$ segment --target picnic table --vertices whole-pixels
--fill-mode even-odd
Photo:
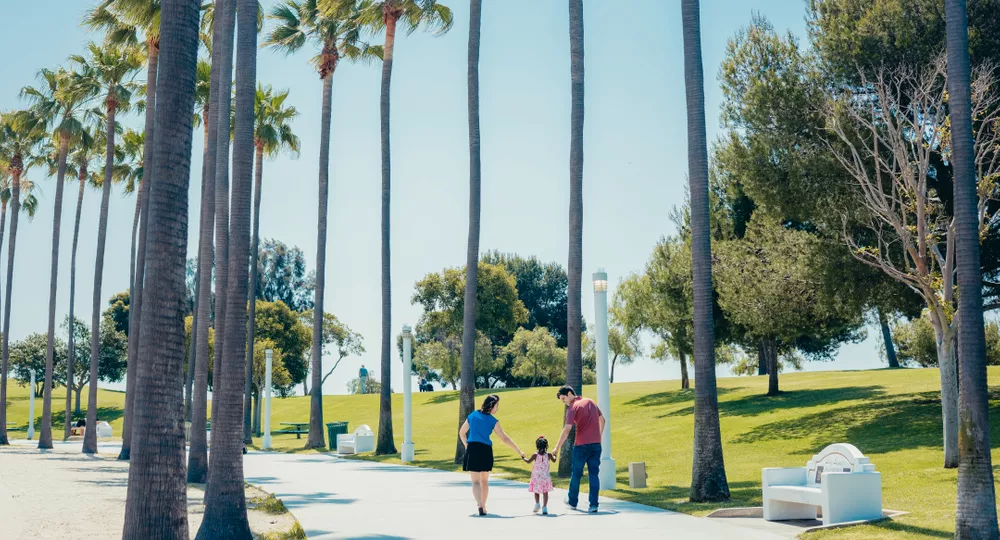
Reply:
[[[301,439],[301,434],[308,434],[307,426],[309,426],[310,422],[280,422],[280,425],[288,426],[292,426],[294,428],[276,431],[275,433],[284,434],[288,434],[295,433],[297,439]]]

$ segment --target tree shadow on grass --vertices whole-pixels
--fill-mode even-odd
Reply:
[[[751,417],[781,409],[806,408],[837,403],[845,401],[871,400],[885,395],[885,389],[881,386],[850,387],[809,390],[786,391],[774,396],[760,395],[753,395],[733,400],[720,401],[719,406],[720,416],[734,416]],[[693,414],[694,410],[692,406],[669,412],[659,418],[685,416]]]
[[[625,405],[632,406],[659,406],[676,404],[689,402],[693,402],[694,398],[694,389],[680,389],[676,390],[646,395],[632,400],[625,403]],[[723,395],[744,389],[744,387],[717,388],[718,395]]]
[[[441,404],[460,400],[460,392],[453,390],[441,390],[435,392],[435,396],[427,400],[424,404]],[[491,389],[480,389],[476,390],[475,395],[477,405],[480,398],[493,394],[502,394],[506,392],[521,390],[527,390],[531,388],[495,388]]]
[[[99,407],[97,410],[97,418],[99,422],[108,422],[109,424],[123,417],[124,413],[123,409],[116,407]],[[64,429],[65,423],[65,410],[52,411],[52,423],[53,429]],[[71,417],[74,423],[79,420],[86,420],[87,412],[84,408],[80,413],[74,412]],[[39,414],[39,419],[42,417]]]
[[[729,482],[729,486],[731,495],[729,501],[696,503],[689,501],[691,487],[671,485],[650,487],[642,490],[622,489],[618,490],[624,500],[657,507],[668,510],[691,514],[711,511],[722,508],[754,506],[762,506],[762,496],[760,483],[752,481]]]

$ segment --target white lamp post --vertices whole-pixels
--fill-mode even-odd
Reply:
[[[412,440],[412,337],[411,326],[403,325],[403,380],[404,402],[404,440],[402,448],[401,459],[403,463],[413,462],[415,450]]]
[[[267,450],[272,449],[271,428],[271,412],[272,382],[272,357],[273,353],[271,349],[267,349],[265,352],[266,363],[265,361],[264,412],[264,433],[262,441],[262,449]]]
[[[596,343],[596,360],[598,395],[598,405],[605,419],[605,426],[602,438],[602,452],[600,470],[600,481],[601,489],[616,490],[616,461],[612,458],[611,437],[610,393],[608,349],[608,311],[607,296],[608,278],[604,269],[599,269],[593,276],[595,299]]]
[[[36,386],[35,369],[30,370],[29,415],[29,423],[27,431],[27,439],[32,441],[35,431],[34,425],[35,413],[35,384]],[[66,421],[70,421],[68,418]]]

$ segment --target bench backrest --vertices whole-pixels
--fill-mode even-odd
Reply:
[[[374,434],[371,428],[367,425],[361,425],[355,430],[353,434],[357,436],[357,435],[368,436],[373,436]]]
[[[855,446],[845,443],[839,443],[828,446],[810,460],[807,464],[807,485],[814,485],[821,484],[823,472],[841,472],[858,473],[875,472],[875,466]]]

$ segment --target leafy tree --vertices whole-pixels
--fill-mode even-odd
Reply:
[[[566,347],[566,336],[568,276],[565,269],[558,263],[542,263],[537,257],[531,256],[526,258],[513,253],[504,254],[497,251],[492,251],[483,255],[481,262],[496,265],[501,265],[514,277],[519,299],[523,302],[528,312],[527,321],[523,324],[524,328],[531,330],[538,326],[544,326],[555,336],[560,347]]]
[[[300,312],[312,309],[315,284],[315,273],[306,271],[305,256],[299,247],[290,247],[277,239],[263,239],[259,249],[258,268],[259,277],[255,294],[255,298],[271,302],[281,301],[294,311]]]
[[[381,382],[372,376],[369,376],[366,380],[365,390],[364,394],[379,394],[381,391]],[[349,394],[361,394],[361,385],[359,377],[355,377],[347,382],[346,387]]]
[[[270,340],[282,351],[283,362],[290,375],[291,385],[281,386],[286,393],[292,385],[302,383],[306,378],[308,371],[308,361],[306,357],[306,352],[309,348],[312,335],[309,328],[302,322],[301,315],[293,311],[281,301],[271,302],[256,300],[254,342]]]
[[[104,315],[112,320],[115,330],[123,333],[128,337],[129,323],[129,302],[130,296],[128,291],[113,294],[108,301],[109,306]]]
[[[99,338],[98,380],[113,383],[121,382],[126,376],[128,342],[125,334],[117,329],[115,322],[106,311],[102,320],[102,329]],[[73,329],[73,389],[75,393],[75,412],[79,414],[82,389],[89,384],[90,377],[91,355],[93,350],[90,329],[82,320],[76,319]],[[69,331],[69,321],[68,316],[61,327]]]
[[[36,397],[41,397],[43,393],[44,379],[46,364],[47,335],[35,333],[28,336],[23,340],[13,343],[10,348],[10,368],[13,375],[22,387],[29,384],[31,371],[35,370],[36,384],[33,390]],[[67,348],[64,340],[57,338],[54,343],[53,370],[53,387],[65,384],[65,368]]]
[[[284,356],[281,350],[274,341],[267,339],[255,340],[253,350],[252,393],[254,399],[253,406],[253,430],[259,437],[261,422],[261,400],[262,394],[265,390],[266,376],[266,350],[272,349],[272,388],[280,393],[282,389],[290,387],[292,383],[290,374],[286,368],[283,360]]]
[[[531,380],[530,386],[563,384],[566,380],[566,350],[559,348],[554,336],[544,327],[537,327],[532,330],[520,329],[516,332],[513,340],[503,348],[501,353],[511,358],[513,362],[513,368],[512,373],[516,376]]]
[[[359,356],[364,354],[363,337],[343,323],[334,315],[328,312],[324,314],[322,349],[323,358],[327,356],[329,347],[333,346],[336,350],[336,359],[333,365],[321,378],[321,384],[324,384],[327,379],[335,370],[343,360],[349,356]],[[300,319],[304,325],[310,324],[314,316],[311,309],[300,314]],[[309,395],[307,384],[308,378],[303,378],[302,382],[305,394]],[[307,367],[313,365],[311,358],[311,350],[307,350]],[[311,329],[307,327],[311,339],[312,334]],[[322,366],[322,361],[318,364]]]
[[[421,365],[425,365],[434,370],[438,373],[442,382],[447,384],[451,384],[453,389],[457,389],[458,382],[461,374],[461,344],[455,336],[450,336],[442,340],[423,343],[416,349],[414,361]]]

